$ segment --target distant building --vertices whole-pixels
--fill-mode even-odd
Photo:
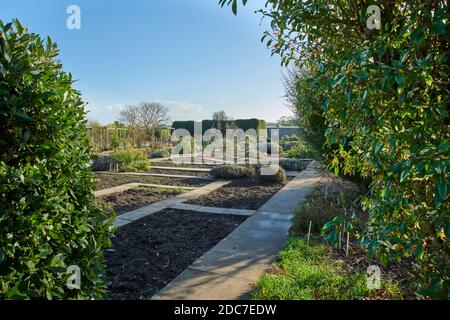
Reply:
[[[279,137],[280,139],[285,136],[290,136],[294,135],[299,136],[300,134],[300,130],[299,126],[283,126],[269,125],[271,126],[267,126],[267,133],[269,138],[272,138],[272,130],[277,129],[279,130]]]

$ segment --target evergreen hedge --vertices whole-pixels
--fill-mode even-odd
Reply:
[[[27,299],[31,298],[48,299],[81,299],[100,298],[105,290],[104,267],[102,250],[110,245],[109,236],[110,220],[92,204],[94,183],[90,170],[90,148],[85,127],[85,113],[79,92],[72,88],[73,81],[71,75],[64,72],[61,63],[55,59],[58,53],[57,47],[49,38],[44,40],[35,34],[28,33],[17,20],[5,25],[0,19],[0,224],[0,299]],[[81,273],[81,289],[69,289],[66,284],[69,274],[66,269],[71,265],[79,266]]]

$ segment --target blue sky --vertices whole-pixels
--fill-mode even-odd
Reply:
[[[58,43],[61,52],[60,57],[66,71],[71,72],[77,81],[76,86],[83,94],[83,99],[88,103],[89,117],[104,123],[116,120],[120,109],[127,105],[143,101],[159,101],[169,108],[172,120],[181,120],[210,118],[214,111],[225,110],[228,115],[234,118],[256,117],[271,121],[290,114],[283,98],[280,59],[276,56],[271,57],[270,51],[259,41],[269,21],[261,21],[261,16],[253,12],[264,4],[264,0],[252,0],[234,16],[229,8],[221,8],[215,0],[14,0],[0,0],[0,17],[4,22],[16,17],[32,31],[51,38]],[[67,7],[73,4],[81,8],[81,30],[66,29]]]

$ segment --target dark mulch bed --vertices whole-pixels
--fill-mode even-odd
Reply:
[[[179,175],[198,176],[210,176],[210,174],[209,172],[189,171],[180,170],[162,169],[156,169],[152,168],[151,170],[150,168],[150,173],[157,173],[166,174]]]
[[[102,208],[107,212],[119,214],[125,213],[165,199],[173,197],[183,192],[182,190],[178,189],[150,188],[148,187],[141,187],[97,198],[95,200],[96,205]]]
[[[184,178],[162,177],[145,176],[129,175],[118,175],[103,173],[94,173],[97,180],[96,186],[96,190],[100,190],[116,186],[133,182],[146,183],[158,184],[163,185],[186,186],[201,186],[206,185],[208,181],[198,179],[190,178]]]
[[[195,212],[184,210],[166,209],[124,226],[119,229],[112,241],[112,250],[105,251],[107,277],[111,283],[108,288],[107,297],[111,299],[149,299],[203,254],[234,230],[240,224],[247,218],[242,216],[209,214]]]
[[[190,200],[185,203],[207,206],[255,210],[259,208],[287,183],[269,183],[261,182],[255,179],[247,179],[241,179],[235,180],[228,184],[208,194],[202,196],[196,199]]]

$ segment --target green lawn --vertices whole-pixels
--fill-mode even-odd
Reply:
[[[369,290],[366,285],[366,275],[362,273],[346,273],[343,268],[343,261],[333,258],[325,245],[310,242],[308,246],[301,237],[292,236],[285,245],[271,271],[266,273],[257,284],[252,294],[252,298],[256,300],[320,300],[375,299],[379,298],[388,299],[402,299],[401,292],[398,286],[388,281],[382,281],[382,288],[375,291]]]

